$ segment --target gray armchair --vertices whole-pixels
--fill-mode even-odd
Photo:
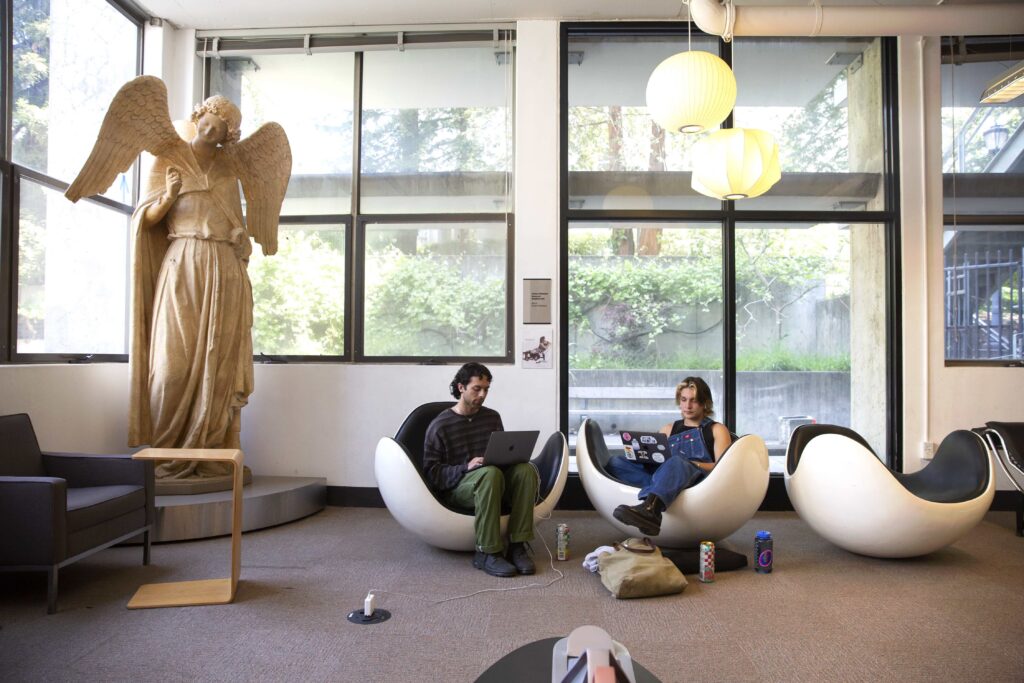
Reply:
[[[152,461],[132,460],[129,455],[92,455],[77,453],[41,453],[28,414],[0,416],[0,524],[0,571],[46,571],[48,575],[48,614],[56,611],[59,569],[102,549],[143,533],[143,565],[149,564],[150,536],[155,518],[154,496],[155,486]]]

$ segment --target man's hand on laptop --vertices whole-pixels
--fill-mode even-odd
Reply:
[[[467,470],[472,470],[483,465],[484,460],[483,456],[477,456],[468,461],[467,466]]]

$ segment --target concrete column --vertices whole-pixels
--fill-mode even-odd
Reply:
[[[883,225],[857,225],[851,227],[850,242],[851,267],[850,278],[851,427],[864,436],[879,455],[884,455],[886,442],[886,362],[885,235]],[[860,67],[855,63],[848,67],[849,172],[881,173],[883,169],[881,86],[881,40],[876,40],[864,51]],[[880,210],[884,208],[884,183],[879,183],[876,195],[867,202],[866,210]]]

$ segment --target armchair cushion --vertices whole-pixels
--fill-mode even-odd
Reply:
[[[146,495],[143,486],[121,485],[91,487],[67,488],[67,528],[69,532],[82,530],[146,507]]]

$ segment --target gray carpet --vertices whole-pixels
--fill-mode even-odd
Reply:
[[[762,513],[723,544],[749,554],[755,530],[769,528],[775,536],[776,572],[763,576],[748,570],[719,574],[714,584],[700,584],[694,576],[681,596],[618,602],[578,562],[592,548],[618,539],[615,531],[592,512],[559,512],[539,527],[553,549],[555,522],[570,524],[573,561],[554,563],[566,577],[546,588],[487,593],[437,604],[439,600],[487,588],[506,588],[555,579],[542,543],[534,543],[541,570],[536,577],[493,579],[472,568],[469,555],[431,549],[407,533],[382,509],[329,508],[311,518],[243,536],[243,580],[236,603],[226,606],[130,611],[124,605],[140,583],[227,576],[229,550],[227,538],[154,546],[152,566],[141,567],[141,549],[123,546],[102,552],[62,571],[59,614],[46,616],[43,574],[0,574],[0,679],[16,681],[196,681],[472,681],[501,656],[535,639],[564,635],[580,624],[597,624],[627,646],[635,659],[663,681],[735,681],[1024,680],[1024,540],[1013,535],[1011,513],[993,513],[967,538],[929,557],[906,561],[875,560],[846,553],[818,537],[793,513]],[[382,590],[379,605],[393,613],[391,621],[373,626],[356,626],[344,620],[371,588]]]

